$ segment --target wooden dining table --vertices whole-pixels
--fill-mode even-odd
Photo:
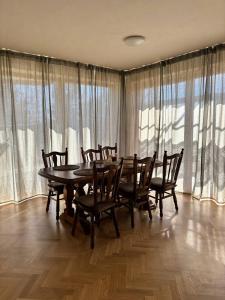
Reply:
[[[62,219],[72,224],[74,215],[74,209],[72,205],[74,197],[74,190],[76,190],[76,193],[80,196],[85,194],[84,187],[87,183],[91,183],[93,180],[93,162],[88,162],[86,163],[80,163],[73,165],[66,165],[48,168],[43,168],[39,170],[38,174],[46,179],[64,184],[64,192],[65,206],[64,212],[60,215],[60,219]],[[124,160],[123,170],[123,174],[127,174],[132,173],[133,168],[132,157],[125,157]],[[96,161],[98,167],[104,167],[108,165],[118,165],[120,161]],[[162,162],[156,159],[155,167],[162,167]]]

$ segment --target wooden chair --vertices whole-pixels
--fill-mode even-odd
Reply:
[[[60,152],[54,151],[46,154],[42,148],[42,157],[44,165],[45,168],[54,167],[61,165],[67,165],[68,163],[68,150],[66,147],[65,152]],[[50,211],[49,210],[50,203],[51,199],[52,196],[56,196],[56,219],[58,222],[59,218],[60,205],[59,201],[60,201],[59,195],[63,194],[64,186],[62,183],[60,183],[53,181],[49,181],[48,184],[49,189],[48,196],[47,204],[46,208],[46,212]]]
[[[115,213],[115,200],[117,196],[118,188],[119,183],[123,165],[123,159],[121,159],[119,166],[110,166],[98,168],[95,161],[93,167],[93,184],[94,190],[93,194],[89,194],[82,196],[78,196],[74,201],[76,208],[72,230],[72,235],[74,235],[78,219],[81,215],[80,212],[87,213],[91,220],[91,235],[90,246],[93,250],[94,246],[94,235],[95,223],[100,224],[100,217],[102,213],[105,213],[112,217],[117,237],[121,236],[120,235],[116,218]]]
[[[111,157],[113,160],[117,160],[117,144],[116,142],[114,147],[112,146],[106,146],[102,147],[101,145],[98,145],[98,149],[102,151],[102,156],[103,160],[107,160]]]
[[[176,211],[178,211],[178,207],[177,200],[175,192],[175,189],[179,171],[182,160],[183,154],[184,149],[182,149],[180,153],[174,154],[169,156],[167,155],[167,151],[164,152],[163,163],[163,174],[162,178],[158,177],[152,178],[151,184],[150,187],[151,190],[155,191],[155,196],[156,206],[158,202],[158,197],[159,199],[160,215],[161,219],[163,216],[163,199],[173,196],[174,203]]]
[[[118,203],[119,206],[123,205],[129,208],[131,216],[131,227],[134,228],[134,207],[138,207],[145,206],[148,210],[150,221],[152,217],[148,194],[154,167],[156,158],[156,151],[153,157],[154,158],[148,157],[141,159],[137,159],[137,154],[134,155],[133,164],[133,181],[126,183],[122,182],[119,186],[118,193],[119,196]]]
[[[81,154],[83,161],[83,163],[92,162],[99,160],[103,160],[102,156],[102,152],[101,148],[97,150],[95,149],[89,149],[85,151],[84,152],[83,147],[81,147]],[[88,186],[88,194],[92,192],[93,191],[93,187],[92,184],[89,183]]]
[[[104,159],[102,157],[102,153],[101,149],[96,150],[94,149],[89,149],[85,151],[84,152],[83,147],[81,147],[81,155],[84,163],[89,162],[98,161],[96,160],[100,160]]]

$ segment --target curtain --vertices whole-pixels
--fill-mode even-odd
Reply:
[[[48,151],[56,150],[62,151],[68,146],[69,156],[69,163],[75,163],[81,161],[80,152],[80,145],[86,149],[91,147],[96,148],[98,144],[107,145],[114,145],[117,140],[119,143],[120,117],[121,76],[119,72],[98,67],[66,62],[48,58],[21,54],[9,51],[0,50],[0,167],[0,203],[17,202],[29,197],[45,193],[46,189],[45,181],[38,176],[38,171],[43,165],[41,154],[41,149]]]
[[[99,67],[67,62],[49,58],[27,55],[0,49],[0,203],[17,202],[46,191],[45,181],[38,176],[38,171],[42,166],[41,151],[42,147],[47,151],[69,149],[69,163],[80,162],[80,146],[96,148],[98,143],[105,145],[119,143],[120,153],[133,155],[135,152],[142,156],[152,155],[154,150],[158,151],[159,160],[161,159],[165,150],[172,153],[185,149],[183,162],[178,181],[178,190],[194,194],[198,198],[210,198],[221,204],[225,202],[225,65],[225,46],[221,45],[147,67],[123,73]]]
[[[163,156],[164,150],[173,153],[181,151],[184,147],[184,157],[178,180],[178,190],[189,193],[201,199],[210,198],[221,204],[225,203],[225,44],[220,46],[203,50],[196,53],[183,56],[144,68],[125,73],[125,97],[127,116],[124,126],[126,127],[125,152],[131,155],[135,152],[142,156],[152,155],[154,150],[158,151],[159,159]]]

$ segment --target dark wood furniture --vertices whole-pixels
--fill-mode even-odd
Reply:
[[[158,177],[152,178],[151,184],[150,185],[150,189],[154,191],[155,191],[155,196],[156,206],[158,202],[158,197],[159,199],[160,215],[161,219],[163,216],[163,199],[173,196],[174,203],[176,211],[178,211],[177,198],[176,199],[175,189],[180,167],[182,161],[183,153],[184,149],[182,149],[180,153],[174,154],[169,156],[167,155],[167,151],[164,152],[163,163],[163,174],[162,178]]]
[[[60,216],[60,218],[72,224],[74,215],[74,209],[72,205],[74,196],[74,186],[76,186],[76,193],[79,195],[85,195],[85,192],[83,188],[87,183],[93,181],[93,165],[92,161],[87,163],[79,163],[75,165],[71,168],[65,169],[62,165],[62,168],[58,167],[43,168],[39,170],[38,174],[43,177],[51,181],[55,181],[62,184],[64,187],[64,196],[66,207],[64,211]],[[114,164],[118,164],[116,161]]]
[[[61,166],[66,165],[68,165],[68,150],[66,147],[65,152],[60,152],[54,151],[46,154],[42,148],[42,157],[45,168]],[[60,204],[60,195],[63,194],[64,186],[62,183],[55,181],[49,180],[48,185],[49,188],[47,205],[46,208],[46,212],[50,211],[49,210],[50,203],[52,196],[56,196],[56,218],[57,222],[59,218]]]
[[[81,154],[83,161],[83,163],[91,162],[96,161],[102,160],[102,150],[100,149],[97,150],[93,149],[89,149],[85,151],[84,152],[83,147],[81,147]],[[89,194],[93,191],[93,187],[91,183],[88,183],[88,194]]]
[[[98,145],[98,149],[102,151],[102,156],[103,160],[107,160],[111,158],[113,160],[117,160],[117,143],[115,143],[115,146],[106,146],[102,147],[101,145]]]
[[[89,149],[85,151],[84,150],[82,146],[81,149],[81,154],[83,161],[83,163],[97,161],[97,160],[101,160],[103,159],[102,157],[102,153],[101,149],[95,150],[97,149]]]
[[[148,157],[141,159],[137,159],[137,154],[134,155],[133,160],[133,177],[132,182],[120,183],[118,191],[119,198],[118,199],[118,204],[119,206],[123,205],[129,208],[131,216],[131,227],[134,228],[134,207],[140,207],[144,205],[148,210],[150,221],[152,217],[148,193],[149,195],[149,189],[151,181],[153,170],[155,166],[156,156],[156,151],[153,157],[154,158]]]
[[[64,169],[56,169],[52,167],[50,168],[43,168],[39,170],[38,174],[43,177],[49,180],[58,182],[64,185],[64,196],[66,207],[63,212],[60,216],[60,218],[72,224],[74,215],[74,209],[72,205],[74,196],[74,186],[76,186],[76,192],[79,195],[84,195],[85,193],[83,187],[88,183],[93,181],[93,163],[89,162],[90,163],[82,163],[76,164],[76,170]],[[123,173],[133,173],[133,164],[126,164],[124,160],[123,169]],[[162,166],[162,162],[156,160],[155,167],[159,167]],[[118,164],[118,162],[114,162],[114,164]],[[103,163],[106,164],[106,162]]]
[[[118,186],[122,170],[123,162],[122,158],[119,165],[111,165],[107,166],[101,165],[97,166],[95,161],[93,164],[93,194],[89,194],[76,197],[75,198],[74,202],[76,206],[76,210],[72,230],[72,234],[74,235],[78,218],[80,217],[80,210],[86,213],[90,216],[91,224],[91,236],[90,245],[93,250],[94,246],[94,234],[95,222],[100,223],[100,218],[102,213],[105,213],[111,216],[114,224],[117,237],[120,236],[115,214],[115,202],[117,194]]]

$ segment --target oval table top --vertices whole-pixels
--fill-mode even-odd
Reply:
[[[61,166],[48,168],[43,168],[39,170],[38,174],[41,176],[53,181],[55,181],[66,184],[73,184],[78,183],[83,181],[87,181],[87,176],[78,175],[74,174],[74,170],[78,169],[81,170],[89,170],[89,171],[93,169],[93,164],[87,163],[79,163],[75,165],[72,165],[73,167],[65,169],[65,166]],[[90,179],[93,177],[91,174]],[[71,165],[67,165],[70,166],[71,166]]]
[[[93,179],[93,162],[89,162],[85,163],[79,163],[74,165],[60,166],[49,168],[43,168],[39,170],[38,174],[43,177],[53,181],[55,181],[66,184],[72,184],[86,182]],[[103,167],[111,165],[118,165],[118,161],[113,162],[107,161],[97,161],[96,164],[100,166],[98,167]],[[125,169],[124,171],[128,170],[133,168],[133,163],[129,160],[124,160],[123,168]],[[160,167],[164,164],[160,161],[156,160],[155,167]]]
[[[89,162],[85,163],[79,163],[75,165],[57,166],[58,167],[44,168],[40,169],[38,173],[41,176],[53,181],[55,181],[66,184],[72,184],[85,182],[88,180],[92,180],[93,176],[93,162]],[[97,167],[104,167],[112,165],[118,165],[118,162],[101,161],[97,161],[99,162],[96,162]]]

